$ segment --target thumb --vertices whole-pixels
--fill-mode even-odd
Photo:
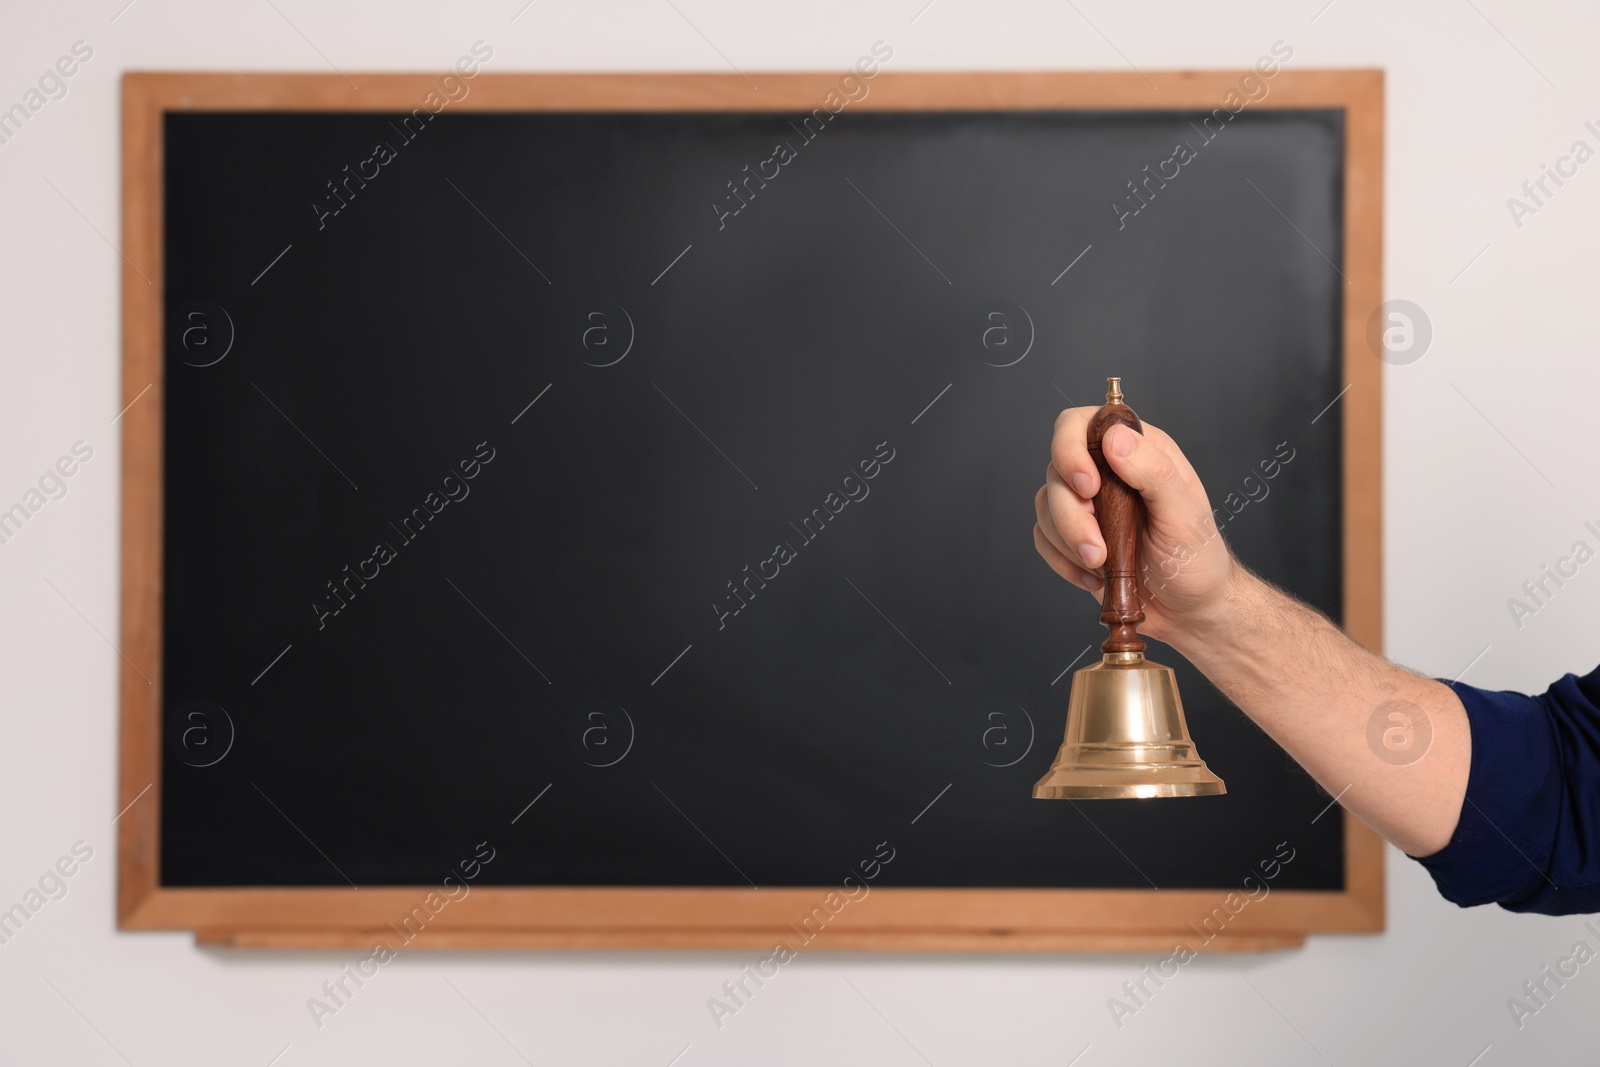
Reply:
[[[1171,456],[1157,444],[1126,426],[1118,424],[1109,429],[1102,440],[1103,452],[1110,467],[1122,480],[1139,493],[1148,505],[1155,508],[1176,506],[1181,486],[1181,475]]]

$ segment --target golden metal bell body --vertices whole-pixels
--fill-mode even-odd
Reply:
[[[1105,653],[1101,662],[1074,672],[1064,741],[1049,771],[1033,786],[1034,799],[1081,799],[1146,798],[1218,795],[1226,792],[1224,784],[1198,756],[1190,739],[1173,669],[1147,661],[1140,652]]]

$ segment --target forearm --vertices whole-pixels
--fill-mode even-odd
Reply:
[[[1393,665],[1360,647],[1323,616],[1237,565],[1225,607],[1205,622],[1173,632],[1170,643],[1350,811],[1409,855],[1428,855],[1447,845],[1455,828],[1467,785],[1471,747],[1467,717],[1459,699],[1448,686]],[[1369,742],[1369,722],[1378,718],[1377,743]],[[1391,731],[1387,748],[1381,741],[1384,731]],[[1428,746],[1418,757],[1416,744]]]

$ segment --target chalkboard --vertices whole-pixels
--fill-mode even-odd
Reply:
[[[1352,830],[1318,787],[1178,655],[1153,645],[1152,658],[1176,667],[1192,733],[1230,792],[1207,800],[1074,804],[1030,798],[1061,737],[1071,667],[1089,663],[1103,634],[1092,601],[1052,576],[1031,547],[1032,507],[1057,412],[1101,401],[1106,374],[1121,375],[1130,405],[1181,442],[1212,494],[1225,537],[1249,567],[1347,623],[1349,574],[1346,411],[1376,402],[1375,378],[1351,397],[1350,279],[1348,106],[1182,107],[941,106],[751,111],[728,87],[719,106],[294,107],[290,100],[159,108],[159,396],[154,401],[159,507],[158,778],[153,890],[416,887],[470,877],[473,887],[789,890],[831,886],[872,863],[882,890],[1191,890],[1210,900],[1289,846],[1272,888],[1348,897]]]

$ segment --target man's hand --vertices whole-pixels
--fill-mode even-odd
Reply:
[[[1112,470],[1142,496],[1148,516],[1141,545],[1140,593],[1147,619],[1140,630],[1172,646],[1274,739],[1350,811],[1406,852],[1422,857],[1443,848],[1456,828],[1470,768],[1471,738],[1461,701],[1449,687],[1395,666],[1355,644],[1325,617],[1254,575],[1236,561],[1218,533],[1204,488],[1182,452],[1167,434],[1145,422],[1142,435],[1120,425],[1108,430],[1101,447]],[[1056,421],[1046,485],[1036,496],[1035,547],[1058,574],[1101,598],[1106,552],[1092,506],[1101,481],[1087,448],[1087,427],[1098,408],[1064,410]],[[1398,701],[1431,727],[1431,746],[1399,766],[1370,747],[1369,723]]]
[[[1140,631],[1170,644],[1172,634],[1193,634],[1206,628],[1224,609],[1235,578],[1236,564],[1216,526],[1204,487],[1178,445],[1163,431],[1146,422],[1142,435],[1122,426],[1113,426],[1101,444],[1110,468],[1142,497],[1148,514],[1140,550],[1142,569],[1139,591],[1147,617]],[[1036,495],[1035,545],[1040,555],[1063,577],[1101,599],[1106,550],[1094,512],[1093,499],[1100,487],[1099,473],[1087,447],[1087,429],[1098,408],[1065,409],[1056,420],[1045,484]]]

